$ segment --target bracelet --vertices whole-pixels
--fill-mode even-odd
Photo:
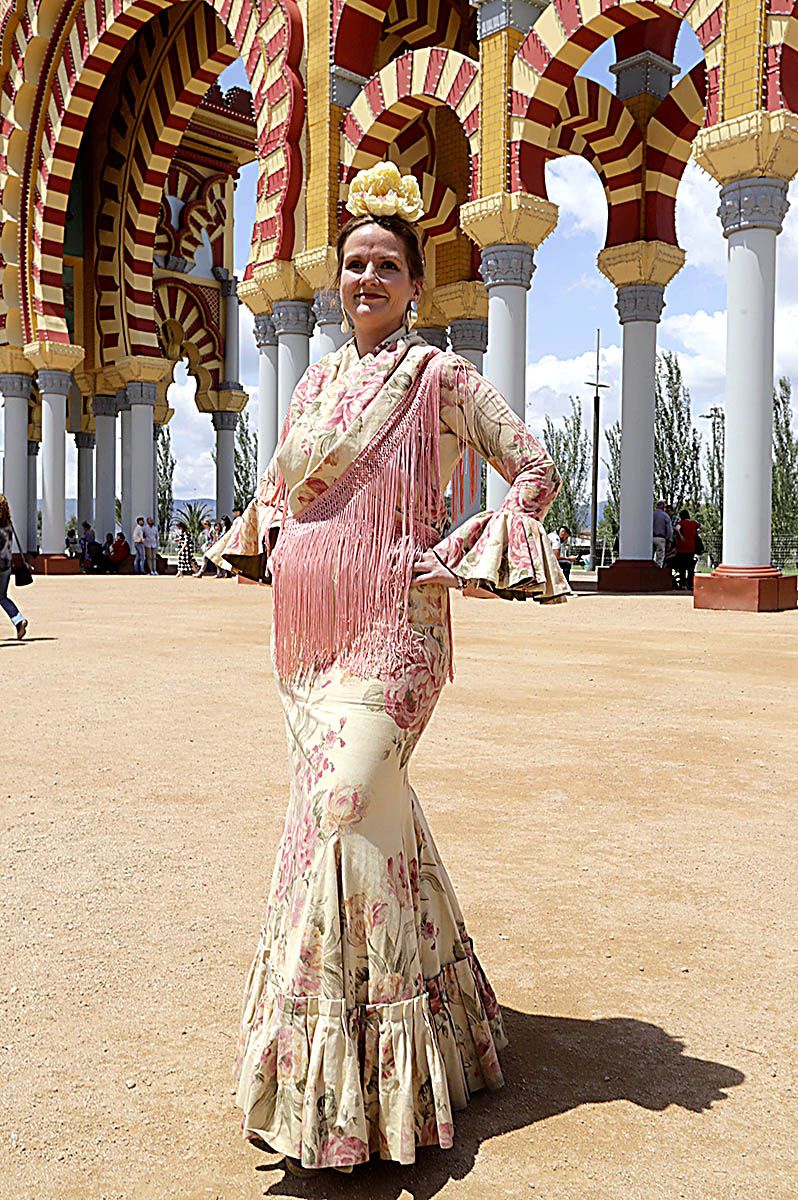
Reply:
[[[436,559],[453,577],[456,581],[457,588],[461,593],[464,589],[467,581],[464,580],[455,573],[449,566],[433,549],[432,552]]]

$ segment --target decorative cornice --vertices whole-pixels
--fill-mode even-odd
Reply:
[[[340,325],[343,316],[339,292],[331,290],[321,290],[316,292],[312,307],[317,325],[327,324]]]
[[[28,374],[32,376],[34,369],[33,365],[25,356],[23,347],[8,344],[0,346],[0,373],[15,373]]]
[[[91,401],[93,413],[96,421],[96,417],[116,417],[118,410],[117,398],[115,394],[111,395],[107,394],[95,394]]]
[[[272,317],[275,331],[278,336],[289,334],[301,334],[308,337],[312,334],[315,322],[313,316],[311,304],[304,300],[279,300],[273,304]]]
[[[472,6],[476,8],[478,13],[478,37],[479,41],[506,29],[512,29],[526,36],[548,4],[548,0],[471,0]]]
[[[32,391],[33,376],[17,372],[10,373],[0,373],[0,392],[6,398],[16,398],[23,399],[27,402],[30,398]]]
[[[217,391],[218,404],[224,404],[224,409],[213,407],[203,407],[199,411],[211,412],[222,411],[237,414],[243,411],[249,401],[249,395],[243,388],[241,384],[237,384],[230,388],[223,384]]]
[[[618,288],[616,305],[621,325],[631,322],[644,321],[659,323],[664,306],[664,287],[656,284],[633,284],[623,286]]]
[[[780,234],[789,205],[787,197],[788,185],[783,179],[753,178],[733,181],[721,188],[718,215],[721,221],[725,237],[750,229],[768,229]]]
[[[296,269],[314,293],[327,290],[334,290],[337,271],[337,257],[335,249],[330,246],[323,246],[308,250],[296,256],[295,261]]]
[[[91,450],[95,449],[96,441],[95,434],[83,431],[74,434],[75,445],[78,450]]]
[[[452,350],[457,353],[465,351],[475,351],[483,353],[487,350],[488,330],[487,319],[471,318],[457,318],[451,321],[449,332]]]
[[[257,349],[262,353],[268,347],[276,346],[277,342],[277,338],[272,317],[269,315],[263,314],[254,318],[254,332]]]
[[[330,68],[330,102],[345,109],[349,109],[364,86],[368,81],[368,76],[355,73],[333,63]]]
[[[488,291],[495,286],[506,285],[520,286],[527,290],[530,286],[535,268],[533,250],[528,246],[516,244],[490,246],[482,251],[481,264],[479,269]]]
[[[486,319],[488,310],[487,295],[484,284],[479,281],[462,281],[440,286],[433,290],[434,304],[445,316],[448,323],[460,319]]]
[[[37,374],[37,381],[40,394],[54,394],[66,396],[69,394],[73,381],[71,372],[66,370],[50,369],[38,369]]]
[[[256,315],[269,311],[277,301],[288,300],[312,300],[312,291],[291,260],[276,259],[256,268],[251,278],[243,282],[239,289],[239,296],[252,310]]]
[[[239,413],[235,411],[215,411],[211,414],[213,427],[216,432],[225,431],[235,431],[239,420]]]
[[[685,253],[680,247],[659,241],[635,241],[605,248],[597,255],[597,267],[616,288],[631,285],[642,285],[655,284],[666,287],[685,263]]]
[[[115,373],[122,383],[126,385],[134,381],[156,384],[171,373],[172,365],[167,359],[161,357],[139,356],[128,356],[118,361],[115,365]]]
[[[739,117],[699,130],[693,142],[693,155],[698,165],[722,185],[741,179],[764,177],[791,180],[798,171],[798,115],[782,109],[769,112],[762,110]]]
[[[37,371],[43,370],[66,371],[70,372],[84,359],[85,351],[83,347],[64,343],[36,341],[27,344],[24,348],[24,356]]]
[[[127,398],[129,405],[142,405],[154,407],[157,400],[157,384],[153,382],[141,380],[133,380],[127,384],[126,389]]]
[[[645,50],[640,53],[615,63],[609,67],[610,72],[616,76],[616,92],[619,99],[626,100],[645,94],[654,96],[661,100],[669,94],[674,77],[679,74],[679,68],[672,62],[651,50]]]
[[[416,326],[413,332],[420,336],[431,345],[435,346],[442,350],[447,349],[448,333],[446,328],[431,326]]]
[[[460,205],[460,224],[465,233],[481,248],[498,244],[504,245],[516,242],[536,249],[556,227],[558,215],[557,206],[542,198],[521,192],[510,193],[500,192]]]

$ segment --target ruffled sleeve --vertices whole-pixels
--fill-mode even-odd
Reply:
[[[435,552],[460,579],[504,598],[557,602],[571,593],[541,522],[556,497],[561,480],[545,447],[509,407],[501,396],[467,361],[449,354],[442,382],[441,421],[461,442],[475,450],[510,484],[510,491],[497,512],[482,512],[466,520],[434,548]]]

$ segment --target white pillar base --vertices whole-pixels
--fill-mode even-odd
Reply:
[[[42,491],[43,497],[42,550],[43,554],[63,554],[65,546],[65,506],[66,410],[67,396],[72,383],[71,373],[57,370],[42,370],[37,373],[42,405]]]
[[[21,373],[0,373],[0,391],[3,397],[4,439],[2,488],[9,505],[13,522],[20,539],[24,539],[27,533],[28,487],[27,447],[28,437],[29,402],[32,385],[31,377]]]

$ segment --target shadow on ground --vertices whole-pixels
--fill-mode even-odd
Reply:
[[[347,1176],[329,1172],[299,1180],[285,1174],[276,1157],[255,1167],[258,1172],[276,1173],[280,1178],[265,1189],[265,1195],[351,1200],[396,1200],[403,1191],[417,1200],[431,1200],[449,1181],[463,1179],[472,1171],[482,1142],[588,1104],[624,1100],[656,1113],[674,1105],[696,1114],[705,1113],[716,1102],[726,1098],[726,1089],[742,1084],[745,1075],[733,1067],[684,1055],[684,1044],[655,1025],[624,1017],[584,1020],[529,1014],[502,1008],[511,1045],[501,1054],[507,1085],[500,1093],[477,1095],[466,1111],[455,1114],[455,1146],[451,1151],[421,1150],[415,1167],[404,1167],[375,1160]]]

